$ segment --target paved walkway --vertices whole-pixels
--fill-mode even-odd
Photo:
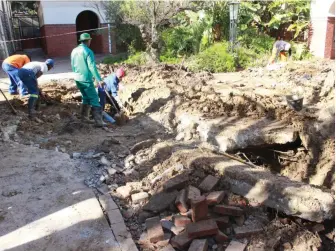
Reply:
[[[88,168],[77,160],[70,159],[68,154],[45,150],[13,143],[0,143],[0,150],[0,246],[0,250],[21,251],[35,250],[66,251],[70,250],[103,251],[132,251],[137,249],[124,223],[123,219],[117,206],[109,195],[101,196],[99,202],[92,190],[83,184],[83,179]],[[103,213],[100,203],[101,203],[108,215],[111,223],[110,227]]]

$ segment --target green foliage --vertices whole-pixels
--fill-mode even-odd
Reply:
[[[300,60],[311,59],[312,57],[312,55],[309,50],[306,44],[304,43],[293,43],[292,41],[291,45],[292,49],[292,59],[295,60]]]
[[[114,55],[109,55],[104,58],[102,62],[105,64],[118,64],[125,61],[128,57],[126,53],[120,53],[122,54]]]
[[[170,57],[162,55],[160,57],[160,62],[166,63],[169,64],[180,64],[182,62],[182,58],[181,57],[177,58],[178,57]]]
[[[243,47],[239,47],[238,49],[237,47],[237,58],[236,63],[237,67],[246,68],[250,67],[254,67],[265,66],[267,63],[270,56],[270,53],[258,53],[255,51],[251,49],[248,49]]]
[[[137,52],[136,54],[132,55],[125,61],[123,62],[127,64],[138,65],[142,65],[146,64],[148,60],[147,61],[148,55],[144,52]]]
[[[275,39],[265,34],[258,34],[258,30],[257,29],[252,27],[252,28],[246,30],[238,37],[238,41],[240,42],[242,46],[248,48],[246,49],[250,49],[259,54],[271,52]]]
[[[193,53],[193,38],[191,30],[186,27],[184,27],[180,26],[180,27],[165,29],[161,34],[161,38],[163,43],[163,47],[162,54],[165,57],[177,57],[178,55],[182,55],[189,54]]]
[[[126,51],[132,49],[138,51],[142,50],[145,48],[141,35],[139,28],[136,26],[128,24],[118,24],[115,30],[116,32],[116,40],[117,50],[120,51]]]
[[[221,43],[216,43],[213,45],[190,59],[187,64],[190,69],[196,71],[224,72],[229,72],[235,70],[235,61],[234,57],[228,50],[228,42],[223,42]]]

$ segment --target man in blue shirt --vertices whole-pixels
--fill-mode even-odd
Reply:
[[[125,71],[121,68],[119,68],[115,74],[112,74],[105,78],[104,78],[103,82],[105,83],[104,87],[100,87],[99,85],[98,89],[99,101],[103,111],[104,111],[105,106],[106,102],[110,104],[111,106],[111,115],[113,116],[120,111],[120,101],[118,97],[118,91],[120,86],[119,84],[122,80],[122,79],[125,75]],[[105,90],[109,93],[113,100],[114,106],[111,102],[106,96]],[[114,105],[115,105],[118,110],[115,109]]]

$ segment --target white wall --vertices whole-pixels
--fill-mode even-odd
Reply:
[[[311,39],[310,50],[312,54],[318,57],[324,57],[326,37],[327,24],[328,16],[334,16],[334,12],[330,14],[330,10],[335,1],[336,0],[312,0],[311,5],[311,15],[312,31],[313,33]]]
[[[40,3],[40,8],[43,13],[43,19],[42,23],[46,25],[51,24],[76,24],[76,19],[79,13],[83,11],[89,10],[95,12],[99,19],[100,23],[106,23],[104,11],[100,9],[100,14],[92,5],[98,2],[88,1],[87,2],[83,1],[70,2],[62,1],[42,1]]]

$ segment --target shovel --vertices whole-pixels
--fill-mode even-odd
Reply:
[[[117,113],[114,118],[116,121],[117,125],[123,125],[127,122],[128,118],[126,114],[121,110],[117,108],[116,103],[115,105],[114,101],[106,89],[104,89],[105,92],[110,101],[114,107],[116,109]]]

